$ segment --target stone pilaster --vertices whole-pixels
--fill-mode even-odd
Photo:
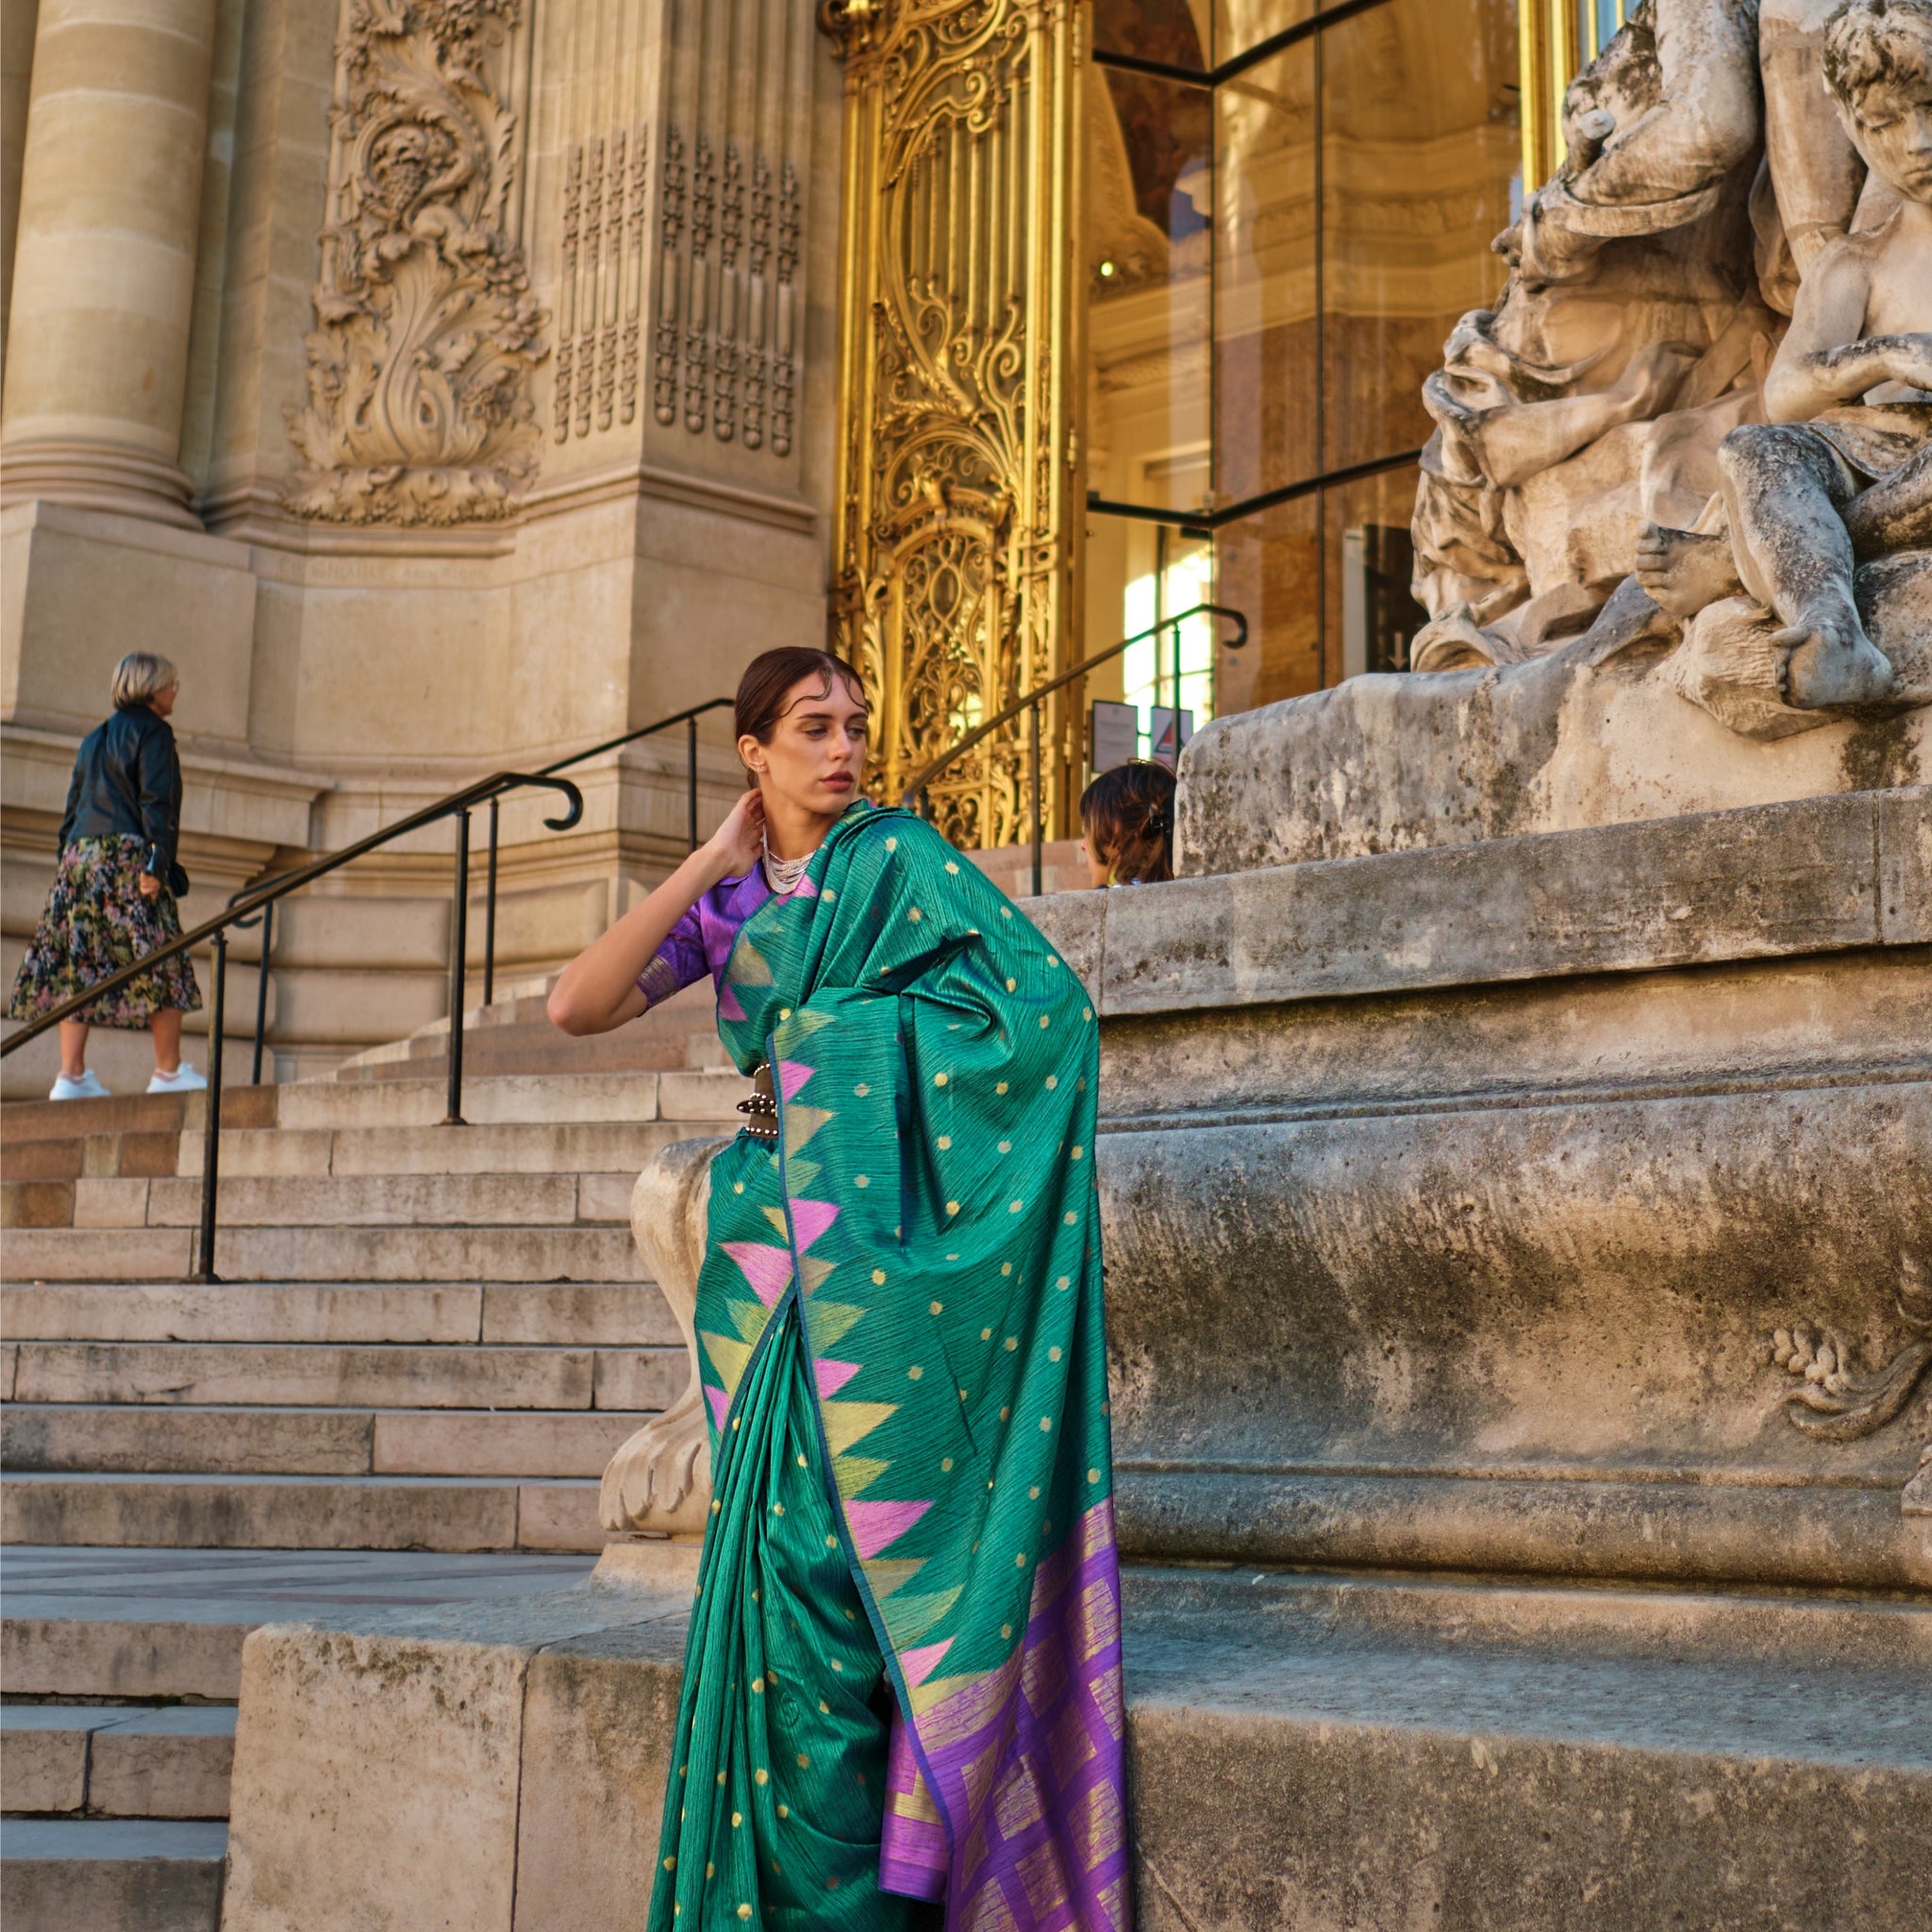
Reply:
[[[10,498],[41,497],[194,526],[179,458],[217,0],[41,0],[23,172],[0,436],[0,476]]]

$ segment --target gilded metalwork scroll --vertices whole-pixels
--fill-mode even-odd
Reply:
[[[1078,160],[1074,4],[1058,0],[827,0],[820,18],[846,58],[838,518],[833,636],[882,696],[875,786],[887,798],[972,726],[1053,674],[1077,646],[1075,553],[1082,522],[1075,431],[1079,307],[1074,283]],[[1030,835],[1027,739],[1017,728],[936,783],[932,801],[943,830],[965,847],[1008,844]],[[1041,719],[1048,837],[1061,834],[1076,759],[1077,695],[1068,692]]]

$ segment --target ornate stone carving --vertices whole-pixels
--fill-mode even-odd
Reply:
[[[641,1174],[632,1195],[632,1228],[639,1249],[681,1328],[691,1361],[691,1381],[681,1397],[621,1445],[603,1474],[599,1519],[608,1532],[702,1532],[710,1498],[709,1455],[694,1327],[695,1292],[706,1244],[711,1160],[725,1141],[682,1141],[661,1151]]]
[[[1772,1339],[1772,1361],[1801,1384],[1786,1403],[1787,1415],[1797,1429],[1815,1440],[1838,1442],[1857,1441],[1874,1433],[1902,1413],[1932,1361],[1932,1294],[1908,1287],[1899,1295],[1897,1307],[1902,1322],[1913,1338],[1895,1350],[1876,1372],[1859,1372],[1845,1342],[1829,1325],[1799,1322],[1790,1330],[1778,1329]]]
[[[1797,289],[1791,324],[1764,378],[1764,421],[1735,428],[1719,450],[1723,491],[1692,529],[1648,525],[1640,544],[1637,575],[1658,606],[1685,620],[1684,692],[1750,736],[1779,737],[1820,722],[1823,711],[1932,702],[1932,169],[1915,135],[1932,106],[1932,0],[1848,0],[1825,25],[1823,66],[1844,133],[1885,202],[1876,225],[1825,239]]]
[[[559,442],[635,420],[643,260],[642,241],[649,133],[641,123],[569,143],[565,164],[558,326],[558,358],[553,432]]]
[[[1498,308],[1464,317],[1425,395],[1437,424],[1417,504],[1418,591],[1434,617],[1411,647],[1419,670],[1524,661],[1573,641],[1669,654],[1657,675],[1734,731],[1759,741],[1932,703],[1932,175],[1906,134],[1926,112],[1932,0],[1646,0],[1565,97],[1570,158],[1504,241],[1515,270]]]
[[[676,421],[679,341],[681,238],[685,221],[686,174],[683,135],[675,123],[666,129],[660,215],[658,309],[654,343],[654,409],[658,422],[668,426]]]
[[[1074,468],[1071,218],[1080,147],[1072,116],[1073,9],[1008,0],[909,0],[898,6],[828,6],[820,17],[847,55],[847,207],[841,295],[841,401],[835,635],[882,694],[877,785],[891,797],[960,733],[1052,673],[1074,635],[1072,562],[1080,525]],[[935,786],[932,804],[946,833],[966,845],[1006,843],[1020,835],[1024,808],[1024,743],[1016,730]],[[1075,694],[1045,721],[1048,759],[1078,718]],[[1049,799],[1056,823],[1067,802]]]
[[[535,473],[540,439],[527,376],[546,354],[544,315],[532,295],[514,218],[521,130],[510,102],[511,42],[521,32],[521,0],[346,0],[339,38],[328,207],[314,299],[317,326],[308,339],[308,406],[291,413],[291,435],[307,462],[291,478],[284,501],[299,515],[336,522],[446,525],[504,516]]]

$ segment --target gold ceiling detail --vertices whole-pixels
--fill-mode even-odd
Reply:
[[[909,778],[973,726],[1060,668],[1077,638],[1075,554],[1083,520],[1075,432],[1078,377],[1076,69],[1074,0],[826,0],[819,17],[846,61],[840,335],[839,464],[833,644],[860,665],[878,702],[874,785],[895,800]],[[936,783],[932,800],[941,829],[967,848],[1029,838],[1026,736],[1015,728]],[[1078,694],[1069,691],[1047,711],[1041,730],[1050,838],[1063,834],[1078,752]]]

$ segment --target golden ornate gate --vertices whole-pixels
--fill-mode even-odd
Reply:
[[[1075,280],[1079,158],[1075,0],[825,0],[820,18],[846,61],[841,298],[840,435],[833,638],[880,696],[876,777],[879,794],[895,800],[909,778],[976,724],[1058,669],[1078,647],[1076,558],[1084,501],[1076,444],[1079,310]],[[940,826],[964,847],[1011,843],[1028,836],[1027,745],[1019,730],[992,741],[933,788]],[[1041,728],[1049,837],[1063,835],[1082,747],[1077,692],[1068,691],[1047,710]]]

